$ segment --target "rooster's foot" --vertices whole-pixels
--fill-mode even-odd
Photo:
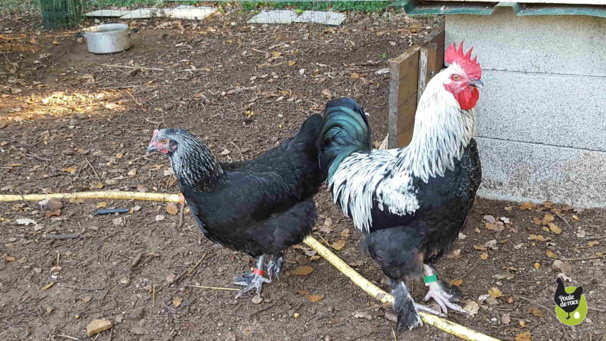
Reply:
[[[391,281],[392,290],[392,294],[395,298],[393,307],[397,315],[397,332],[400,333],[406,329],[410,330],[424,325],[417,311],[417,305],[412,298],[404,282]]]
[[[414,306],[417,311],[421,311],[427,313],[441,317],[445,317],[446,315],[438,311],[421,304],[419,304],[415,302],[414,305]]]
[[[432,282],[434,283],[425,284],[429,286],[429,290],[427,294],[424,299],[424,301],[428,301],[432,298],[439,305],[443,313],[447,313],[449,308],[455,311],[466,315],[468,314],[463,308],[456,304],[451,302],[455,295],[448,293],[448,291],[443,288],[440,282]]]

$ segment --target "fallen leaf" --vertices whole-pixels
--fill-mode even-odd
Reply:
[[[350,76],[352,79],[359,79],[360,77],[361,76],[357,73],[351,73]]]
[[[461,253],[461,249],[456,249],[449,253],[446,257],[450,259],[460,259],[462,257]]]
[[[113,327],[113,322],[109,320],[101,319],[97,319],[93,320],[86,326],[87,334],[90,337],[94,335],[110,329]]]
[[[3,255],[4,261],[8,263],[9,262],[13,262],[17,259],[15,257],[11,256],[7,255],[9,254],[4,254],[6,255]]]
[[[490,215],[486,215],[482,218],[485,220],[490,223],[494,223],[496,220],[494,216]]]
[[[546,213],[542,221],[543,226],[544,225],[547,225],[552,222],[553,222],[555,218],[554,217],[552,214],[548,213]]]
[[[60,44],[57,40],[53,40],[52,43],[54,45],[59,45]]]
[[[182,304],[183,300],[183,298],[179,296],[176,296],[172,301],[173,306],[178,307]]]
[[[356,311],[358,312],[354,312],[353,315],[354,318],[363,318],[368,320],[372,320],[372,316],[366,311]]]
[[[23,225],[28,226],[32,224],[37,224],[37,222],[31,219],[27,218],[19,218],[14,221],[16,221],[18,225]]]
[[[487,222],[486,221],[485,226],[488,230],[495,231],[503,231],[505,227],[504,227],[503,223],[495,223]]]
[[[55,282],[51,282],[41,288],[40,290],[45,291],[43,290],[47,290],[53,286],[54,286]]]
[[[544,316],[544,315],[543,311],[536,307],[530,307],[529,309],[528,307],[528,312],[535,316],[543,318]]]
[[[489,254],[485,252],[481,254],[480,257],[481,260],[487,260],[489,258]]]
[[[105,186],[100,182],[94,182],[91,186],[90,185],[91,189],[101,189]]]
[[[473,301],[468,301],[463,308],[470,316],[473,316],[477,314],[479,309],[479,306],[477,302]]]
[[[480,251],[484,251],[487,250],[487,247],[483,245],[473,245],[473,248]]]
[[[543,241],[543,242],[551,240],[549,239],[551,238],[547,238],[541,235],[539,235],[529,234],[531,235],[527,238],[530,240],[532,240]]]
[[[551,258],[555,258],[554,259],[558,258],[558,257],[552,250],[548,249],[546,251],[546,255]]]
[[[314,269],[312,267],[308,266],[300,266],[295,269],[290,271],[289,272],[290,275],[295,275],[306,276],[312,273]]]
[[[501,323],[507,325],[508,325],[512,322],[511,321],[510,313],[506,313],[501,316]]]
[[[490,296],[494,298],[498,298],[498,297],[502,296],[502,292],[499,288],[495,287],[494,287],[490,289],[489,288],[488,292]]]
[[[99,208],[104,208],[108,205],[107,204],[106,202],[101,202],[97,203],[96,207]]]
[[[126,174],[130,177],[133,177],[137,175],[137,169],[135,168],[133,169],[132,169]]]
[[[292,61],[288,61],[288,66],[292,66],[296,65],[296,61],[290,60]]]
[[[500,280],[505,279],[510,280],[514,279],[515,275],[507,271],[506,271],[499,274],[492,276],[498,280]]]
[[[572,215],[572,219],[576,221],[579,221],[579,217],[576,215]]]
[[[599,241],[590,241],[586,244],[590,247],[596,246],[601,244],[600,243]]]
[[[273,58],[278,58],[282,56],[282,53],[277,51],[272,51],[272,54]]]
[[[519,324],[523,329],[526,325],[526,321],[522,320],[519,320]]]
[[[537,263],[534,264],[534,266],[537,270],[538,269],[541,267],[541,264],[537,262]]]
[[[344,239],[342,239],[332,244],[331,245],[332,248],[338,251],[342,249],[345,246],[346,242]]]
[[[520,210],[531,210],[535,208],[536,208],[536,204],[529,202],[524,202],[519,206]]]
[[[553,233],[558,235],[562,233],[562,230],[556,225],[552,223],[550,223],[548,224],[549,228]]]
[[[118,153],[114,156],[117,158],[118,158],[118,159],[123,157],[125,155],[122,153]]]
[[[307,290],[294,290],[295,293],[299,295],[304,296],[308,295],[310,292]]]
[[[532,341],[532,334],[529,332],[523,332],[525,333],[521,333],[517,335],[516,334],[515,341]],[[524,325],[525,327],[525,322]]]
[[[179,210],[176,204],[174,203],[169,203],[168,205],[167,203],[166,209],[167,213],[171,214],[169,215],[174,215],[178,214]]]
[[[49,211],[45,212],[45,216],[48,217],[56,216],[60,216],[62,211],[60,210],[62,209],[57,209],[59,210]]]
[[[449,285],[459,287],[457,286],[461,286],[463,282],[463,279],[456,279],[451,281],[450,280]]]
[[[77,167],[69,167],[67,168],[62,168],[62,171],[65,172],[73,172],[77,170]]]
[[[324,295],[307,295],[308,300],[314,303],[316,303],[323,299],[324,297]]]

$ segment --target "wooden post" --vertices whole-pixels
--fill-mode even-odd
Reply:
[[[401,55],[394,59],[390,60],[390,86],[388,128],[389,135],[388,144],[389,148],[393,148],[406,146],[412,138],[414,130],[414,118],[418,102],[429,80],[443,68],[444,44],[445,33],[442,27],[429,34],[425,41],[410,47]]]

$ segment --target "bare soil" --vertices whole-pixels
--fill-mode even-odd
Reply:
[[[351,15],[344,26],[333,28],[302,24],[279,26],[246,25],[241,13],[216,16],[201,23],[170,21],[131,21],[140,31],[132,36],[134,47],[123,53],[102,56],[89,54],[72,32],[42,32],[35,21],[17,17],[0,23],[0,194],[108,190],[177,192],[166,158],[144,153],[153,129],[161,127],[185,128],[201,137],[222,161],[250,159],[294,134],[307,115],[318,112],[330,96],[349,96],[358,100],[369,114],[375,142],[380,143],[386,135],[389,75],[376,72],[388,66],[387,59],[396,56],[438,24],[434,18],[411,18],[392,12],[390,16]],[[121,201],[64,201],[61,210],[44,209],[34,202],[0,203],[0,340],[12,340],[394,340],[389,309],[376,302],[305,246],[290,250],[281,278],[264,287],[261,299],[234,299],[235,291],[196,288],[191,285],[233,288],[230,280],[252,267],[252,258],[215,245],[204,238],[187,212],[183,219],[165,204]],[[441,277],[458,285],[466,295],[464,303],[474,316],[449,314],[448,319],[502,340],[603,340],[606,332],[606,309],[603,259],[606,213],[600,210],[578,210],[548,203],[534,206],[480,199],[474,207],[462,239],[455,244],[455,253],[436,264]],[[336,253],[371,281],[387,289],[379,266],[359,251],[359,235],[323,190],[316,198],[321,216],[314,236],[334,247]],[[568,285],[583,286],[590,310],[587,319],[577,327],[565,327],[554,315],[555,278],[560,272],[571,279]],[[409,340],[456,340],[433,327],[426,326],[397,337]],[[98,336],[87,337],[85,329],[92,319],[111,319],[116,326]],[[94,216],[96,209],[101,207],[130,209],[129,213],[113,216]],[[421,283],[413,283],[414,298],[421,300],[426,290]],[[307,276],[290,273],[304,265],[314,269]],[[578,259],[565,262],[559,269],[551,269],[555,260]],[[36,224],[19,225],[20,218],[31,219]],[[203,256],[199,266],[186,275]]]

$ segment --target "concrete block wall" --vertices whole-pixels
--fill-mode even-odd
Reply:
[[[446,44],[465,41],[468,47],[473,46],[483,69],[484,86],[478,105],[477,136],[483,167],[484,177],[479,196],[518,201],[542,201],[547,200],[579,207],[606,207],[606,18],[583,16],[516,16],[510,7],[500,7],[491,16],[465,15],[446,15]]]

